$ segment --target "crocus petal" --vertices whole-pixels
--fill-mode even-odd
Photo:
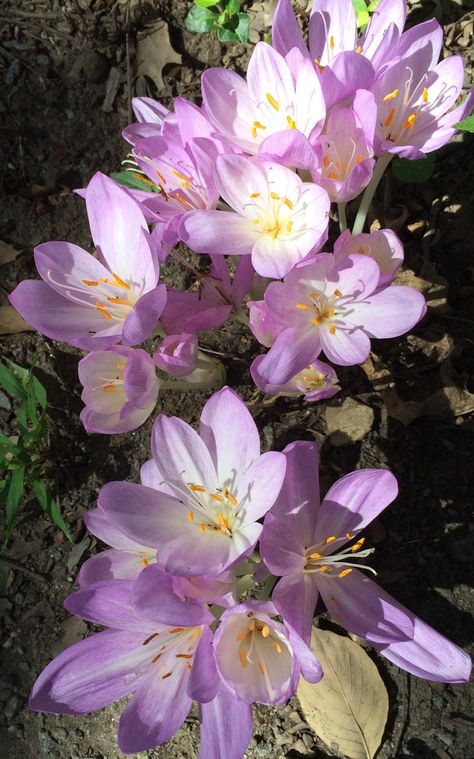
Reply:
[[[339,328],[337,326],[333,334],[327,329],[320,329],[321,337],[320,335],[322,349],[329,360],[338,365],[345,366],[349,366],[363,363],[368,356],[370,351],[370,341],[366,334],[360,329],[355,328],[349,329]]]
[[[200,253],[221,254],[250,254],[258,235],[250,222],[236,213],[218,210],[196,211],[185,215],[182,220],[179,229],[180,238],[193,250]]]
[[[58,655],[43,671],[33,686],[29,704],[31,709],[48,713],[67,714],[88,713],[108,705],[135,690],[141,677],[133,672],[149,655],[142,646],[142,637],[135,632],[110,630],[96,634],[73,645]]]
[[[414,675],[429,680],[451,683],[469,683],[471,668],[471,659],[465,652],[456,645],[407,610],[408,614],[412,617],[414,626],[413,639],[406,641],[398,641],[385,646],[376,646],[380,653],[396,665]]]
[[[340,0],[336,3],[331,0],[317,0],[312,6],[310,19],[309,40],[311,56],[317,59],[320,64],[325,65],[331,61],[331,57],[337,55],[340,51],[354,50],[357,37],[356,19],[353,5],[351,0]]]
[[[258,521],[271,507],[279,494],[284,478],[286,469],[286,458],[282,453],[271,451],[265,453],[250,465],[238,480],[236,496],[239,502],[238,510],[239,518],[242,514],[242,527]]]
[[[341,478],[330,488],[321,505],[317,519],[315,534],[324,538],[334,535],[338,538],[361,531],[374,519],[397,497],[398,489],[397,480],[390,471],[381,469],[365,469],[355,471]]]
[[[295,129],[272,133],[262,142],[259,149],[259,155],[263,157],[267,157],[271,160],[276,160],[280,162],[285,166],[311,170],[316,168],[318,164],[318,157],[315,150],[307,138],[299,130]]]
[[[205,444],[196,431],[183,421],[175,417],[169,418],[163,415],[159,415],[153,426],[152,437],[152,445],[153,457],[157,462],[158,467],[164,474],[166,480],[175,480],[208,486],[213,489],[216,485],[217,479],[215,468],[210,454]]]
[[[304,542],[312,539],[319,507],[319,457],[317,444],[307,441],[295,441],[286,446],[283,452],[287,461],[285,480],[277,500],[272,508],[272,514],[283,519],[296,516],[298,524],[298,532]]]
[[[188,670],[183,666],[164,679],[152,671],[143,681],[139,689],[126,707],[119,720],[118,733],[118,746],[125,753],[135,753],[153,748],[157,745],[168,741],[176,732],[184,721],[191,706],[191,699],[187,696],[185,684],[189,674]]]
[[[287,625],[286,628],[288,637],[299,665],[301,673],[305,680],[311,683],[317,683],[323,678],[323,671],[319,662],[307,643],[301,638],[297,632]]]
[[[404,607],[399,604],[379,586],[358,570],[353,570],[343,577],[333,576],[325,572],[317,572],[316,580],[320,594],[330,614],[335,620],[349,631],[374,643],[388,643],[411,640],[414,633],[413,619]]]
[[[257,428],[252,416],[242,399],[229,387],[225,387],[212,395],[203,408],[201,415],[199,434],[209,450],[217,473],[218,481],[223,483],[228,479],[232,480],[238,461],[238,468],[242,471],[260,456],[260,440]]]
[[[297,574],[290,574],[281,578],[274,589],[272,595],[272,599],[283,620],[291,626],[307,644],[310,640],[314,613],[318,597],[318,591],[317,584],[313,575],[301,572]]]
[[[64,603],[65,608],[74,615],[93,623],[117,629],[141,631],[145,625],[143,620],[138,618],[131,601],[131,595],[133,583],[127,580],[111,580],[100,582],[77,591],[67,598]]]
[[[200,742],[199,759],[240,759],[244,754],[252,735],[253,724],[252,719],[251,705],[235,697],[225,686],[221,686],[220,690],[212,701],[200,705],[201,738]]]
[[[85,561],[82,565],[76,580],[80,587],[84,587],[99,582],[109,580],[135,580],[143,569],[153,561],[156,561],[156,552],[151,549],[146,549],[141,552],[142,556],[136,551],[129,551],[112,549],[102,551],[94,556]]]
[[[210,623],[215,619],[203,604],[189,602],[180,598],[174,593],[172,578],[164,573],[160,567],[156,564],[148,567],[142,571],[133,586],[132,601],[139,614],[154,622],[174,626],[193,626]]]
[[[319,330],[309,331],[302,331],[297,328],[289,328],[283,330],[277,337],[269,352],[265,355],[259,366],[259,372],[266,382],[273,384],[282,384],[286,382],[302,369],[318,357],[321,350],[321,342]]]
[[[123,534],[103,511],[98,508],[94,508],[85,513],[84,518],[87,528],[93,535],[114,548],[124,551],[132,551],[140,549],[140,545]]]
[[[390,286],[355,305],[354,312],[350,314],[349,318],[353,324],[360,324],[363,329],[373,336],[379,338],[388,338],[398,336],[407,332],[421,319],[426,310],[426,303],[423,295],[411,287],[399,286]]]
[[[123,341],[125,345],[135,345],[140,343],[147,339],[151,334],[165,306],[167,293],[165,285],[159,285],[143,295],[137,302],[126,318],[123,324]]]
[[[215,661],[213,648],[212,644],[213,640],[213,633],[207,625],[203,630],[195,652],[191,673],[188,684],[188,694],[191,699],[203,703],[211,702],[215,697],[219,688],[220,680]]]

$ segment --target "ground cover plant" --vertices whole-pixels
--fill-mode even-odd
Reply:
[[[437,64],[442,39],[435,21],[404,30],[405,5],[382,2],[360,37],[352,3],[315,4],[309,19],[309,50],[289,3],[280,0],[273,20],[272,45],[259,41],[251,55],[246,78],[224,68],[211,68],[202,75],[202,108],[178,96],[170,109],[145,96],[132,101],[137,121],[123,132],[132,149],[127,176],[96,173],[80,194],[85,199],[94,254],[68,242],[40,243],[34,253],[40,279],[21,281],[10,297],[17,311],[42,334],[88,352],[79,361],[85,430],[102,435],[131,433],[148,419],[166,391],[211,389],[224,385],[226,366],[199,345],[200,334],[235,321],[269,351],[254,358],[248,370],[270,414],[276,402],[319,403],[345,389],[335,370],[369,362],[372,342],[398,337],[412,330],[426,315],[426,299],[409,280],[399,285],[404,245],[391,228],[363,231],[374,193],[394,155],[414,162],[447,143],[472,108],[471,93],[459,104],[464,68],[457,56]],[[325,639],[312,624],[319,595],[334,622],[413,675],[445,683],[466,683],[471,663],[464,651],[416,617],[356,568],[375,571],[357,561],[373,554],[360,533],[397,495],[397,481],[387,468],[362,467],[336,481],[319,504],[318,450],[314,443],[297,439],[282,450],[261,453],[258,430],[243,400],[226,385],[203,405],[198,433],[181,419],[160,413],[152,428],[151,457],[141,468],[141,485],[120,480],[106,484],[85,520],[91,533],[112,547],[83,563],[78,579],[81,588],[65,604],[79,618],[110,628],[73,645],[54,659],[35,682],[30,702],[34,710],[65,714],[90,712],[133,692],[118,725],[119,748],[128,754],[147,750],[170,739],[197,701],[201,735],[200,756],[243,756],[252,735],[251,704],[284,705],[300,685],[300,701],[317,734],[330,746],[335,744],[349,756],[373,755],[379,746],[388,713],[370,712],[364,722],[356,709],[348,716],[359,730],[357,749],[345,746],[335,719],[333,729],[317,714],[325,700],[325,670],[334,670],[337,655],[324,659]],[[162,283],[165,270],[179,265],[196,285],[185,291]],[[210,257],[211,269],[203,271],[182,246]],[[379,678],[371,676],[372,693],[386,693]],[[370,671],[369,658],[360,660],[361,673]],[[347,639],[337,634],[333,647],[346,645]]]

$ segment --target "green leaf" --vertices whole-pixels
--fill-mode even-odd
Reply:
[[[196,5],[193,5],[189,13],[185,19],[185,26],[187,30],[194,32],[207,32],[216,29],[218,25],[218,14],[207,8],[201,8]]]
[[[352,1],[356,15],[356,20],[357,28],[361,29],[359,28],[366,26],[369,20],[369,14],[367,6],[364,0],[352,0]]]
[[[129,188],[142,190],[145,191],[149,191],[160,192],[160,188],[147,177],[142,174],[137,170],[136,172],[132,171],[128,171],[114,172],[110,174],[111,178],[118,183]]]
[[[240,8],[241,3],[240,0],[228,0],[224,7],[229,17],[232,17],[239,14]]]
[[[47,395],[46,390],[42,383],[38,380],[36,376],[32,375],[32,387],[35,399],[42,409],[45,410],[47,405]]]
[[[57,503],[46,487],[43,481],[36,480],[32,483],[34,491],[42,508],[51,518],[56,525],[63,531],[69,542],[73,542],[72,536],[62,517]]]
[[[225,27],[220,27],[218,30],[218,39],[222,42],[238,42],[245,43],[248,41],[248,37],[250,21],[248,14],[244,13],[239,13],[226,23]]]
[[[198,6],[202,8],[206,8],[214,6],[218,4],[220,0],[194,0],[196,6]]]
[[[7,358],[5,360],[14,371],[17,376],[22,380],[26,380],[30,372],[30,369],[24,368]]]
[[[26,400],[27,396],[27,392],[22,383],[15,373],[13,372],[4,365],[0,363],[0,384],[9,395],[20,400]]]
[[[7,498],[8,492],[8,481],[6,480],[0,480],[0,509],[4,504]]]
[[[23,466],[12,471],[7,487],[8,487],[8,492],[6,501],[7,515],[7,526],[5,542],[6,543],[10,537],[15,524],[21,502],[23,497],[24,487],[25,467]]]
[[[372,14],[377,8],[379,4],[380,0],[374,0],[369,4],[368,9],[369,13]]]
[[[455,128],[464,131],[470,132],[474,132],[474,113],[454,125]]]
[[[15,456],[19,455],[21,452],[20,448],[12,442],[9,437],[2,434],[0,434],[0,453],[3,457],[4,453],[2,449],[8,452]]]
[[[392,171],[394,176],[400,181],[406,183],[417,183],[426,181],[432,177],[434,171],[435,161],[434,155],[430,154],[424,159],[411,160],[396,157],[392,162]]]

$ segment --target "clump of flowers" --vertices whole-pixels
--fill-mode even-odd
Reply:
[[[457,122],[472,111],[474,92],[458,104],[463,80],[463,61],[456,55],[438,63],[442,42],[441,28],[434,20],[405,30],[405,0],[381,0],[361,36],[351,0],[314,0],[306,44],[289,0],[278,0],[270,44],[258,42],[251,57],[246,78],[219,67],[202,75],[202,107],[177,97],[172,111],[146,97],[132,101],[137,121],[123,132],[132,149],[133,167],[114,179],[97,173],[80,193],[85,199],[93,243],[90,253],[66,241],[38,245],[34,255],[40,279],[21,282],[9,298],[25,319],[42,333],[88,352],[78,363],[84,409],[80,417],[88,433],[112,434],[133,431],[152,414],[163,391],[223,387],[225,367],[199,348],[199,334],[235,318],[247,325],[265,352],[254,359],[249,371],[256,386],[268,396],[287,395],[318,403],[340,391],[335,367],[361,364],[368,356],[372,340],[404,336],[424,317],[427,308],[422,294],[393,280],[403,261],[403,245],[392,230],[364,231],[367,213],[379,181],[393,157],[422,158],[450,140]],[[370,641],[383,655],[415,675],[451,683],[467,681],[470,664],[465,654],[406,610],[357,569],[357,559],[370,556],[359,531],[397,496],[396,480],[388,471],[360,470],[337,482],[319,505],[316,446],[295,442],[283,452],[261,453],[258,432],[248,409],[226,386],[205,404],[198,433],[180,419],[158,416],[152,431],[152,459],[142,466],[142,483],[112,482],[102,488],[97,508],[85,517],[90,530],[111,547],[85,563],[78,578],[82,588],[65,603],[70,612],[109,629],[78,643],[51,662],[35,684],[30,705],[37,710],[62,713],[89,712],[133,693],[119,723],[119,746],[128,754],[168,741],[184,720],[194,699],[199,704],[202,758],[241,758],[251,736],[251,703],[282,704],[294,693],[300,676],[314,683],[324,674],[307,644],[318,595],[334,618],[348,630]],[[160,279],[169,259],[179,262],[195,281],[188,291],[167,287]],[[207,269],[196,268],[175,246],[180,243],[202,256]],[[361,197],[353,227],[348,229],[346,206]],[[261,587],[262,570],[275,578]]]

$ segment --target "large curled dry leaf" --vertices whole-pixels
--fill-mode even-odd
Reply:
[[[166,64],[175,63],[181,64],[182,60],[181,55],[175,52],[170,41],[168,25],[163,21],[157,21],[153,27],[147,27],[144,34],[138,38],[137,49],[137,75],[147,76],[154,81],[160,92],[164,87],[162,73]]]
[[[329,631],[313,628],[311,647],[321,663],[324,673],[323,679],[318,684],[310,684],[301,679],[298,687],[297,694],[306,720],[319,738],[328,746],[352,759],[372,759],[380,745],[388,713],[388,695],[384,684],[373,662],[361,647],[348,638]]]
[[[6,242],[0,239],[0,266],[11,262],[15,260],[20,254],[21,250]]]
[[[32,331],[34,330],[20,315],[13,306],[9,305],[0,306],[0,334],[13,334],[24,331]]]

